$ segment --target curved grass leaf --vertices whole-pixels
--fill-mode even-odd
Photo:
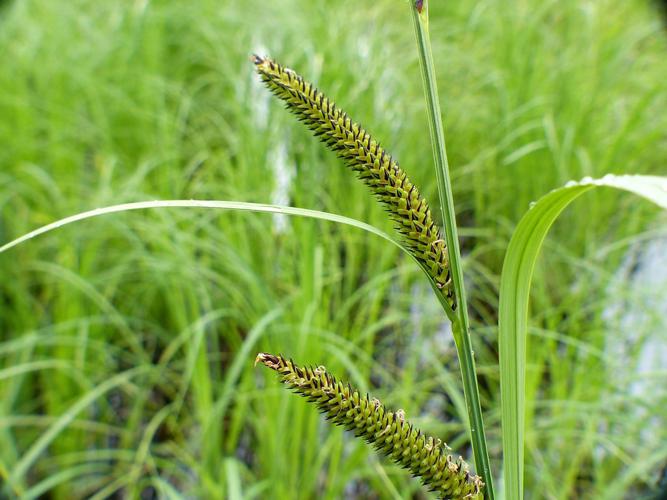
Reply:
[[[231,201],[203,200],[159,200],[128,203],[99,208],[83,212],[61,219],[32,231],[1,246],[0,247],[0,254],[30,239],[72,223],[108,214],[137,210],[157,208],[210,208],[271,213],[279,213],[313,218],[346,224],[368,231],[393,243],[403,250],[408,252],[401,244],[384,232],[370,225],[354,219],[326,212],[285,206]]]
[[[630,192],[647,199],[667,210],[667,177],[630,175],[618,176],[608,175],[600,179],[594,180],[590,178],[568,184],[547,194],[534,204],[517,225],[507,250],[501,276],[499,318],[499,345],[501,376],[501,393],[502,407],[505,498],[523,500],[524,442],[526,348],[529,292],[536,260],[547,232],[561,212],[573,201],[584,193],[597,187],[611,187]]]
[[[72,466],[64,468],[50,475],[45,479],[21,494],[20,498],[23,500],[32,500],[46,497],[49,491],[59,485],[70,485],[77,480],[80,480],[88,476],[95,475],[101,475],[107,472],[109,468],[107,464],[92,462]]]
[[[437,292],[436,296],[445,310],[452,310],[445,297],[441,292],[438,284],[423,263],[413,256],[406,246],[383,231],[363,222],[347,217],[322,211],[286,206],[244,202],[232,201],[204,200],[160,200],[156,201],[147,201],[119,204],[78,213],[61,219],[36,229],[0,246],[0,254],[9,250],[33,238],[70,224],[92,218],[110,214],[136,210],[140,210],[160,208],[207,208],[283,214],[318,219],[352,226],[366,231],[382,238],[395,245],[412,258],[426,275],[432,288]]]

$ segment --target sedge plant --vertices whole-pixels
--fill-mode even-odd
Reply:
[[[321,366],[303,366],[280,354],[259,353],[255,361],[274,371],[284,385],[314,404],[330,421],[349,430],[422,481],[425,487],[443,498],[494,499],[493,473],[500,474],[500,467],[492,469],[488,455],[471,340],[458,237],[441,114],[428,29],[428,0],[410,0],[428,113],[440,210],[435,212],[404,169],[373,136],[303,77],[262,55],[252,57],[257,71],[269,89],[358,175],[385,208],[401,237],[399,242],[366,223],[328,213],[290,207],[225,201],[181,200],[138,202],[101,208],[62,219],[0,246],[0,254],[35,236],[84,219],[124,211],[164,207],[191,207],[257,211],[309,217],[351,225],[397,243],[424,271],[452,327],[463,381],[474,468],[436,436],[427,436],[406,417],[406,411],[387,407],[381,401],[342,381]],[[667,179],[647,176],[608,176],[571,183],[544,196],[521,218],[507,249],[500,285],[499,338],[502,416],[504,499],[523,499],[523,461],[528,301],[534,266],[546,234],[560,213],[576,198],[600,186],[632,192],[667,209]],[[107,380],[82,398],[58,419],[13,466],[0,463],[0,496],[12,493],[20,497],[25,490],[23,482],[34,463],[75,415],[105,393],[146,372],[141,357],[129,364],[139,366]],[[140,456],[132,473],[114,480],[97,493],[101,498],[118,490],[126,483],[131,486],[142,473]],[[225,394],[229,394],[253,343],[245,344],[228,373]],[[207,422],[216,429],[228,400],[223,398],[223,409],[211,410],[211,404],[203,397],[199,407],[202,416],[214,415]],[[154,431],[171,409],[166,405],[147,426]],[[201,331],[191,359],[204,357]],[[146,454],[153,435],[147,433],[139,448]],[[255,340],[265,325],[261,323],[248,337]],[[234,462],[229,460],[224,466],[231,471]],[[328,362],[310,358],[306,363]],[[219,485],[206,484],[211,492]],[[241,489],[229,486],[228,492]]]

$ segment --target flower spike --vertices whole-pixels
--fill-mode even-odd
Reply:
[[[279,373],[281,382],[315,404],[327,419],[362,437],[376,449],[421,479],[424,485],[446,500],[482,500],[484,484],[480,477],[470,472],[467,463],[460,457],[454,459],[448,454],[449,448],[441,440],[426,436],[406,420],[402,409],[392,413],[377,399],[362,395],[348,384],[341,383],[323,367],[301,367],[280,355],[259,353],[254,363],[261,363]]]
[[[309,127],[321,141],[344,161],[373,192],[386,208],[410,251],[435,282],[447,299],[453,311],[456,306],[450,273],[448,251],[440,230],[433,219],[427,202],[396,161],[363,127],[352,121],[348,115],[312,85],[295,72],[269,59],[255,55],[252,59],[262,80],[275,95],[286,103],[287,108]]]

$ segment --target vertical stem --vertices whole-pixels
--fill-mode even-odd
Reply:
[[[439,198],[457,305],[453,329],[462,375],[466,404],[468,413],[472,445],[477,472],[481,475],[485,483],[486,498],[494,500],[494,492],[479,395],[473,351],[469,331],[469,325],[460,251],[446,149],[432,53],[428,29],[428,0],[410,0],[418,48],[420,64],[427,103],[429,126],[437,178]]]

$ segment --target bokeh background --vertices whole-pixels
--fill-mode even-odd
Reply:
[[[258,351],[281,352],[304,364],[322,365],[370,392],[470,459],[458,365],[448,325],[417,266],[385,241],[353,228],[298,218],[202,209],[164,209],[111,215],[78,223],[37,238],[0,255],[0,498],[323,498],[431,498],[406,472],[375,456],[369,447],[323,421],[316,410],[280,387],[273,374],[252,364]],[[432,201],[437,199],[423,94],[407,1],[219,0],[1,0],[0,9],[0,244],[51,221],[85,210],[130,201],[191,198],[280,203],[344,214],[392,231],[385,214],[361,184],[260,87],[248,55],[270,55],[312,80],[382,141]],[[492,457],[499,482],[501,467],[497,341],[497,296],[502,260],[512,229],[533,200],[572,179],[615,173],[665,174],[667,166],[667,34],[658,4],[645,0],[463,0],[431,1],[431,26],[473,322],[473,336]],[[526,495],[530,498],[667,499],[667,219],[645,201],[608,191],[586,195],[564,214],[549,236],[534,282],[529,350]]]

